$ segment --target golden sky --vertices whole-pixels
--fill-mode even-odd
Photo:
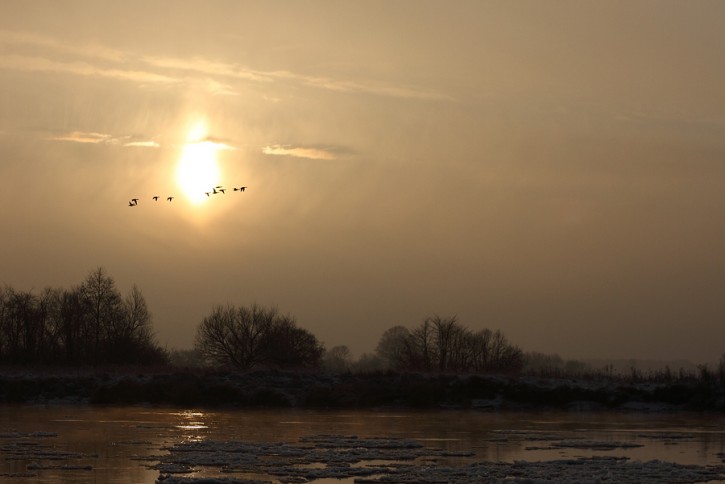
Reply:
[[[363,1],[67,1],[0,2],[0,251],[0,282],[24,290],[77,285],[94,268],[103,265],[123,293],[135,282],[146,296],[160,343],[170,348],[191,347],[196,326],[216,303],[276,305],[330,347],[345,344],[357,355],[373,350],[383,330],[395,325],[415,326],[429,315],[455,316],[470,329],[497,328],[526,351],[555,352],[565,357],[681,358],[712,362],[725,352],[725,16],[722,1]],[[204,194],[220,185],[227,193]]]

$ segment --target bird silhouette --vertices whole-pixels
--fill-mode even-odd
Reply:
[[[223,187],[222,185],[218,185],[213,187],[211,191],[203,192],[208,198],[213,194],[218,194],[220,193],[225,194],[228,189]],[[132,207],[139,205],[139,198],[132,198],[128,203],[129,206]],[[240,187],[234,187],[233,190],[235,191],[244,192],[247,188],[245,185]],[[163,197],[156,195],[150,197],[155,201],[159,200]],[[167,196],[166,199],[169,203],[175,198],[175,196]]]

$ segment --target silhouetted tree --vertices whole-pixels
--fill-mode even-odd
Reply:
[[[386,367],[400,369],[405,369],[413,363],[414,357],[412,348],[413,344],[411,332],[406,328],[402,326],[395,326],[385,331],[381,337],[376,348],[376,353],[384,362]]]
[[[108,342],[114,339],[114,329],[124,318],[121,294],[116,290],[114,280],[106,274],[104,268],[100,267],[90,273],[81,286],[82,297],[89,310],[85,315],[89,318],[88,325],[90,332],[91,346],[90,353],[93,354],[93,359],[96,363],[108,360],[109,356],[105,350]]]
[[[42,353],[38,355],[37,360],[42,363],[49,364],[61,361],[62,355],[62,347],[61,343],[62,327],[61,309],[62,301],[62,290],[53,288],[45,288],[38,298],[38,305],[39,317],[43,321],[42,328],[42,336],[41,340]]]
[[[351,364],[351,356],[349,348],[345,345],[336,346],[326,351],[323,356],[323,365],[326,370],[337,373],[341,373],[350,370]]]
[[[563,373],[565,363],[561,356],[557,354],[546,354],[538,352],[526,352],[524,355],[524,370],[529,373],[544,376],[561,376]]]
[[[433,341],[435,346],[437,365],[439,371],[446,371],[450,365],[450,354],[459,348],[454,348],[455,338],[455,334],[458,327],[456,324],[456,317],[444,318],[437,315],[426,320],[429,323],[433,333]]]
[[[265,340],[264,349],[264,361],[269,366],[284,368],[314,368],[319,366],[324,351],[324,347],[313,334],[302,328],[297,327],[293,319],[288,317],[274,324]]]
[[[509,343],[500,331],[493,332],[487,329],[474,333],[459,324],[455,317],[443,318],[436,315],[425,319],[421,325],[410,331],[406,328],[398,326],[389,329],[382,336],[377,347],[377,354],[392,368],[403,370],[484,372],[489,371],[505,372],[518,371],[523,367],[523,353],[519,348]]]
[[[246,369],[262,366],[283,367],[309,367],[318,365],[324,349],[312,334],[303,329],[296,327],[294,319],[289,316],[281,315],[275,307],[267,308],[254,304],[248,307],[222,306],[214,307],[211,314],[204,319],[197,329],[195,347],[201,355],[219,365],[226,365]]]
[[[411,365],[425,371],[431,370],[433,357],[433,334],[432,325],[430,319],[425,319],[423,323],[412,331],[412,351],[410,356],[414,356],[416,361],[411,361]]]
[[[86,325],[87,319],[85,316],[86,309],[80,287],[75,287],[64,292],[61,297],[60,319],[61,327],[61,345],[64,349],[66,363],[72,364],[89,362],[90,358],[88,348],[86,341]]]
[[[358,359],[358,360],[352,363],[351,370],[356,373],[369,373],[386,369],[387,364],[381,357],[376,354],[363,353]]]
[[[2,317],[3,355],[5,360],[12,363],[30,363],[37,352],[36,346],[39,332],[36,310],[35,297],[29,292],[16,291],[6,285],[2,297]]]
[[[37,296],[29,292],[14,291],[9,285],[0,290],[0,362],[19,364],[157,363],[165,361],[166,356],[162,349],[153,341],[150,316],[144,299],[139,289],[135,285],[128,297],[124,300],[116,289],[113,281],[101,267],[91,272],[80,286],[67,290],[46,288]]]

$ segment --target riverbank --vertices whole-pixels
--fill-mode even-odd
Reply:
[[[212,407],[379,408],[451,408],[489,410],[532,410],[536,409],[650,411],[725,411],[725,388],[716,381],[701,381],[664,383],[493,376],[380,372],[360,374],[329,374],[325,373],[264,371],[244,373],[194,369],[179,371],[160,370],[64,371],[0,369],[0,403],[152,404],[157,405]]]

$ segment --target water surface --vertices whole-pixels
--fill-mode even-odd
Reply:
[[[145,407],[45,406],[0,406],[0,473],[32,473],[37,477],[18,477],[17,482],[82,483],[153,483],[159,476],[159,470],[149,468],[159,462],[152,457],[167,454],[168,448],[181,442],[198,441],[278,442],[299,443],[301,438],[318,435],[342,435],[362,438],[389,437],[416,440],[425,446],[449,451],[454,455],[443,459],[445,464],[456,465],[479,461],[537,461],[596,456],[615,456],[645,461],[655,459],[682,464],[710,465],[722,464],[725,457],[725,416],[683,413],[671,414],[529,412],[490,412],[449,410],[423,411],[210,410]],[[219,468],[198,466],[192,476],[220,476]],[[349,479],[328,482],[353,482]]]

